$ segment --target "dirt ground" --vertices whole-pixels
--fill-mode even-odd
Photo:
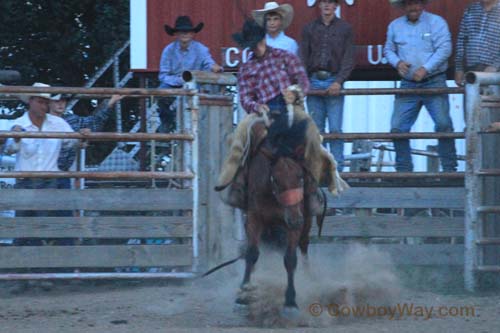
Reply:
[[[324,260],[311,260],[311,271],[307,273],[303,264],[299,263],[296,281],[297,296],[300,312],[294,319],[285,319],[281,313],[286,279],[281,257],[270,255],[259,261],[253,281],[257,288],[253,296],[257,299],[248,309],[236,308],[234,303],[242,271],[242,263],[216,273],[205,279],[188,282],[106,282],[56,283],[50,292],[34,286],[20,295],[11,295],[7,283],[0,283],[0,326],[2,332],[203,332],[349,332],[479,332],[498,332],[500,325],[500,294],[468,294],[461,291],[453,293],[424,292],[405,286],[398,279],[391,264],[384,255],[358,250],[343,262],[330,260],[331,265],[326,265]]]

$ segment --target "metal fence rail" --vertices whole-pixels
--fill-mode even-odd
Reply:
[[[500,73],[490,73],[468,72],[466,76],[466,114],[467,118],[466,147],[467,154],[465,186],[466,190],[465,217],[465,256],[464,260],[465,288],[470,291],[476,290],[478,286],[477,272],[481,271],[500,272],[500,266],[498,262],[498,252],[489,252],[489,259],[498,264],[485,266],[486,248],[477,246],[486,238],[498,237],[497,233],[489,234],[494,228],[487,228],[486,213],[497,214],[499,210],[486,208],[485,199],[494,194],[496,185],[500,184],[499,179],[486,181],[484,176],[499,176],[498,170],[483,170],[484,166],[491,167],[498,167],[498,159],[494,157],[495,153],[491,154],[484,154],[483,150],[488,136],[482,129],[490,124],[485,124],[485,120],[490,118],[493,113],[489,109],[497,106],[487,104],[495,103],[496,98],[487,97],[484,106],[480,88],[490,85],[500,85]]]

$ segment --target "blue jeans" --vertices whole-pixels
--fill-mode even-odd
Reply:
[[[453,126],[449,111],[449,101],[447,93],[438,95],[397,95],[395,100],[394,109],[391,121],[391,132],[396,133],[406,133],[410,131],[417,118],[422,106],[425,106],[434,122],[435,126],[435,132],[454,132]],[[440,158],[443,171],[448,172],[456,171],[457,161],[454,139],[438,139],[438,151]],[[413,166],[409,139],[402,139],[400,140],[394,140],[394,144],[396,153],[396,170],[399,172],[409,172],[413,171]],[[446,76],[443,74],[431,78],[427,81],[419,83],[405,80],[401,81],[401,88],[446,88]]]
[[[316,124],[320,132],[324,132],[326,119],[328,118],[329,133],[342,133],[343,114],[344,104],[344,96],[307,96],[307,105],[309,113]],[[343,149],[344,151],[344,144],[343,140],[332,140],[330,143],[330,151],[335,158],[338,164],[338,170],[342,171],[344,160]],[[313,75],[310,77],[311,89],[318,90],[325,90],[335,81],[335,77],[333,76],[325,80],[320,80]]]

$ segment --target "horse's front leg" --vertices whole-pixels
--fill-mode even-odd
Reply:
[[[247,218],[246,229],[247,238],[248,242],[245,257],[245,263],[246,261],[244,277],[241,285],[239,294],[236,300],[236,303],[246,305],[251,301],[251,295],[249,295],[253,290],[250,285],[250,277],[259,256],[259,251],[258,246],[262,231],[262,224],[255,214],[249,213]]]
[[[297,309],[298,307],[296,303],[296,293],[294,283],[294,275],[297,264],[297,248],[300,236],[300,229],[296,230],[291,230],[289,229],[287,233],[287,247],[284,258],[284,263],[287,273],[287,279],[288,283],[285,295],[285,309]]]
[[[301,252],[301,265],[302,263],[306,273],[309,277],[312,277],[312,275],[308,258],[308,249],[310,238],[309,240],[309,235],[312,223],[312,217],[310,216],[305,216],[304,219],[304,226],[301,232],[300,237],[299,244],[299,248]]]

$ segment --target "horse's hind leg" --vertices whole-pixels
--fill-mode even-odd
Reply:
[[[301,232],[300,237],[299,244],[299,248],[301,252],[301,266],[302,264],[308,277],[312,277],[312,274],[308,257],[309,235],[311,227],[312,222],[312,218],[310,216],[306,216],[304,220],[304,226]]]
[[[309,242],[310,241],[309,236],[312,223],[312,217],[310,216],[305,216],[304,221],[304,225],[300,234],[299,245],[300,250],[303,256],[307,258]]]
[[[245,258],[246,262],[245,271],[244,277],[242,283],[242,288],[247,284],[250,282],[250,277],[254,267],[258,259],[259,255],[259,251],[258,246],[254,244],[250,245],[249,243],[248,249],[247,247]]]

